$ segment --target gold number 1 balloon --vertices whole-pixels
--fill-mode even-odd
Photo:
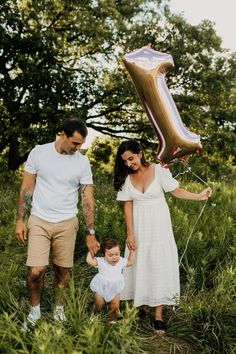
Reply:
[[[201,151],[200,137],[194,133],[189,131],[183,124],[173,99],[169,91],[165,81],[165,75],[174,65],[172,56],[164,53],[153,50],[149,46],[145,46],[131,53],[126,54],[123,59],[125,67],[129,73],[140,98],[147,115],[157,135],[159,141],[159,145],[157,153],[157,159],[163,163],[169,164],[176,159],[184,159],[190,154]]]

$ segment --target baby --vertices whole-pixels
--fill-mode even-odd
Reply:
[[[92,280],[90,284],[90,288],[95,294],[94,313],[96,313],[102,309],[105,303],[107,303],[109,309],[107,319],[110,323],[114,323],[116,319],[116,315],[120,305],[120,294],[124,287],[124,278],[122,272],[125,267],[129,267],[133,264],[135,255],[135,250],[130,250],[128,258],[124,258],[120,256],[120,245],[116,240],[112,239],[106,239],[101,243],[101,247],[102,257],[94,257],[93,259],[89,251],[86,258],[86,262],[90,265],[98,268],[98,272]]]

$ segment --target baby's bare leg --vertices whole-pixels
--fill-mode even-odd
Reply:
[[[103,307],[105,303],[104,298],[97,294],[95,294],[95,302],[93,308],[93,310],[94,314],[98,313]]]
[[[114,321],[116,320],[116,316],[120,306],[120,295],[116,295],[115,298],[114,297],[108,305],[109,307],[108,316],[107,314],[107,319],[109,322]]]

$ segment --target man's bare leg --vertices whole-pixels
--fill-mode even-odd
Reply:
[[[41,293],[44,285],[44,279],[46,268],[47,267],[28,267],[27,278],[27,287],[31,305],[30,311],[27,317],[27,321],[24,322],[21,328],[22,332],[27,332],[29,329],[29,325],[33,327],[36,325],[37,320],[41,317],[40,304]]]
[[[69,285],[70,275],[70,269],[68,268],[62,267],[55,265],[53,265],[54,269],[54,281],[55,297],[55,301],[56,305],[63,305],[65,300],[65,296],[66,290],[67,289]]]
[[[31,306],[35,307],[36,306],[40,304],[41,293],[44,285],[44,278],[46,270],[46,267],[28,267],[27,278],[27,287],[29,295]]]
[[[70,273],[70,269],[68,268],[63,267],[53,264],[54,270],[54,278],[55,298],[55,303],[56,305],[54,311],[54,320],[63,322],[66,321],[66,317],[64,311],[64,303],[67,289],[69,285]]]

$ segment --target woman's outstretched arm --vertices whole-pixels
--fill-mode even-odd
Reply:
[[[174,197],[181,199],[192,200],[201,201],[206,200],[212,195],[212,191],[210,187],[209,187],[200,192],[201,193],[196,193],[190,192],[186,190],[181,188],[177,188],[174,190],[170,192]]]

